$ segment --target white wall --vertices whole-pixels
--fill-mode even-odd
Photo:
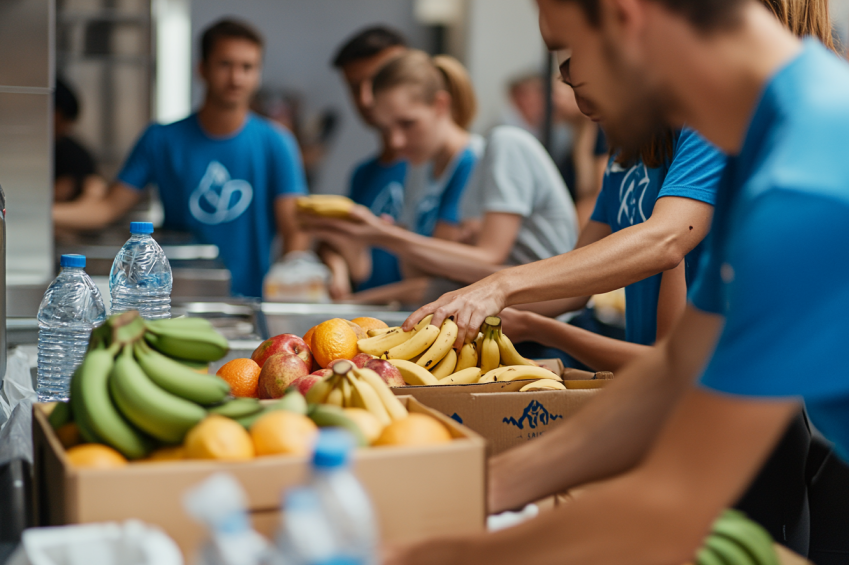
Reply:
[[[387,24],[406,34],[413,47],[427,47],[428,36],[425,29],[414,22],[412,0],[242,0],[237,3],[227,0],[193,0],[191,16],[194,60],[197,60],[198,36],[205,27],[220,17],[234,15],[253,23],[263,34],[267,44],[264,73],[265,85],[289,88],[302,92],[309,112],[331,107],[340,112],[342,120],[338,133],[314,187],[315,191],[338,193],[346,191],[352,166],[376,149],[375,135],[361,123],[348,100],[344,85],[329,62],[342,41],[360,28],[377,23]],[[196,80],[193,85],[193,101],[199,102],[201,87]]]

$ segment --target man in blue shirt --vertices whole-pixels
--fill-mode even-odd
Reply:
[[[342,73],[355,107],[365,124],[376,129],[372,114],[373,101],[371,80],[386,63],[407,50],[406,41],[400,33],[382,26],[374,26],[362,30],[346,41],[339,49],[332,62],[333,66]],[[351,179],[349,196],[354,202],[366,206],[377,216],[397,221],[403,208],[404,198],[404,183],[408,164],[399,158],[385,140],[381,138],[381,146],[378,154],[369,157],[355,167]],[[349,276],[355,282],[355,290],[360,291],[400,281],[402,277],[399,263],[396,256],[382,249],[372,248],[369,254],[360,253],[358,248],[349,241],[332,241],[333,248],[345,258],[343,265],[325,249],[321,254],[336,272],[334,276]],[[362,259],[370,257],[370,262]]]
[[[844,154],[849,141],[849,67],[813,40],[799,41],[758,3],[750,0],[539,0],[542,33],[550,49],[572,48],[571,64],[565,70],[578,90],[588,73],[610,85],[597,103],[614,126],[607,129],[616,145],[638,142],[661,122],[676,126],[686,123],[731,156],[719,188],[714,224],[689,306],[669,339],[622,371],[608,391],[558,429],[531,443],[510,471],[527,479],[489,508],[494,511],[542,492],[552,493],[587,481],[600,481],[574,501],[535,520],[495,534],[432,541],[396,549],[387,563],[568,563],[647,564],[691,562],[716,516],[739,496],[804,400],[813,420],[845,457],[849,449],[849,381],[843,360],[849,305],[849,166]],[[490,495],[510,476],[507,469],[490,469]],[[488,300],[496,313],[498,299],[465,294],[466,300]],[[514,301],[524,297],[508,286],[499,291]],[[443,306],[438,314],[469,314]],[[823,26],[809,29],[830,30],[826,14]],[[827,371],[809,372],[813,363]]]
[[[146,185],[157,184],[165,215],[164,228],[189,231],[201,241],[218,245],[222,260],[232,274],[232,292],[236,295],[261,297],[262,281],[272,262],[272,244],[276,235],[282,236],[284,253],[308,247],[308,238],[298,231],[295,215],[294,197],[307,192],[299,150],[292,134],[249,112],[249,104],[260,83],[263,45],[260,35],[247,24],[231,20],[222,20],[207,29],[202,35],[199,71],[206,86],[205,100],[199,110],[183,120],[166,125],[152,124],[142,135],[125,163],[108,195],[102,200],[77,202],[53,208],[57,226],[79,229],[96,229],[117,220],[137,204]]]

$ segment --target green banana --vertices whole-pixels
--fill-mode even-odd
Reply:
[[[147,327],[162,331],[169,331],[173,329],[176,331],[190,330],[207,330],[212,331],[214,328],[211,323],[207,319],[200,317],[190,317],[185,316],[158,320],[146,320]]]
[[[55,430],[72,421],[73,419],[72,413],[70,405],[70,401],[66,402],[57,402],[48,417],[48,421],[53,429]]]
[[[227,340],[213,329],[184,329],[172,327],[165,327],[161,326],[148,326],[149,331],[144,334],[144,338],[153,348],[166,356],[201,362],[214,362],[224,357],[230,349]]]
[[[723,536],[743,547],[758,565],[779,565],[779,561],[773,546],[773,540],[767,531],[740,512],[727,510],[715,522],[713,526],[713,535]]]
[[[69,402],[74,419],[80,432],[81,437],[85,443],[105,443],[93,432],[88,420],[88,416],[83,405],[81,388],[82,380],[80,376],[82,367],[82,363],[75,371],[72,376],[70,384],[70,397]]]
[[[287,392],[283,397],[274,403],[263,405],[262,410],[253,414],[243,417],[233,419],[249,430],[255,421],[267,413],[278,410],[285,410],[303,415],[307,415],[308,407],[304,398],[298,391]]]
[[[78,376],[79,384],[77,389],[80,396],[79,404],[88,426],[103,442],[116,449],[129,459],[138,459],[146,456],[153,448],[152,442],[122,417],[110,398],[108,382],[114,366],[113,352],[102,348],[88,353],[83,362]]]
[[[158,386],[175,395],[202,405],[210,405],[222,402],[230,392],[230,385],[218,376],[201,374],[180,363],[169,358],[155,351],[142,342],[136,342],[134,349],[136,359],[149,378]]]
[[[721,557],[709,547],[704,546],[696,553],[696,565],[727,565]]]
[[[351,433],[355,440],[358,447],[364,447],[369,444],[359,427],[349,418],[344,414],[344,409],[336,406],[321,404],[313,406],[308,416],[319,427],[340,427]]]
[[[155,438],[170,444],[180,443],[189,430],[206,417],[206,411],[198,405],[172,394],[157,386],[145,373],[133,357],[132,348],[126,346],[123,352],[117,359],[109,380],[111,393],[121,412],[135,425]]]
[[[717,535],[710,535],[706,541],[705,546],[718,554],[727,565],[760,565],[758,562],[754,561],[753,556],[745,549],[735,542],[723,536]]]
[[[216,414],[233,419],[241,418],[255,414],[263,410],[263,406],[257,399],[249,398],[234,398],[216,406],[207,409],[210,414]]]

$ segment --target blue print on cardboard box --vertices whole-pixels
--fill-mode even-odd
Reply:
[[[532,400],[524,410],[521,417],[518,421],[514,417],[504,418],[502,423],[511,424],[522,430],[526,424],[531,429],[535,429],[539,425],[548,425],[550,421],[562,419],[562,415],[550,414],[546,408],[537,400]]]

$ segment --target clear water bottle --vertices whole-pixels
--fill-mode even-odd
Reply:
[[[60,263],[62,269],[57,278],[50,284],[42,300],[37,317],[39,326],[37,384],[38,401],[43,402],[68,400],[70,379],[76,367],[83,361],[92,329],[104,322],[106,318],[106,311],[102,296],[92,280],[84,270],[86,259],[83,255],[62,255]]]
[[[287,492],[282,503],[283,513],[281,525],[276,541],[276,565],[356,565],[356,562],[346,561],[341,554],[340,542],[332,525],[322,506],[321,501],[315,489],[308,487],[296,487]]]
[[[113,314],[137,309],[145,319],[161,319],[170,317],[170,299],[172,287],[172,274],[169,262],[162,249],[150,235],[154,230],[151,222],[132,222],[130,227],[131,237],[124,245],[116,256],[111,269],[109,284],[111,299],[111,310]]]

